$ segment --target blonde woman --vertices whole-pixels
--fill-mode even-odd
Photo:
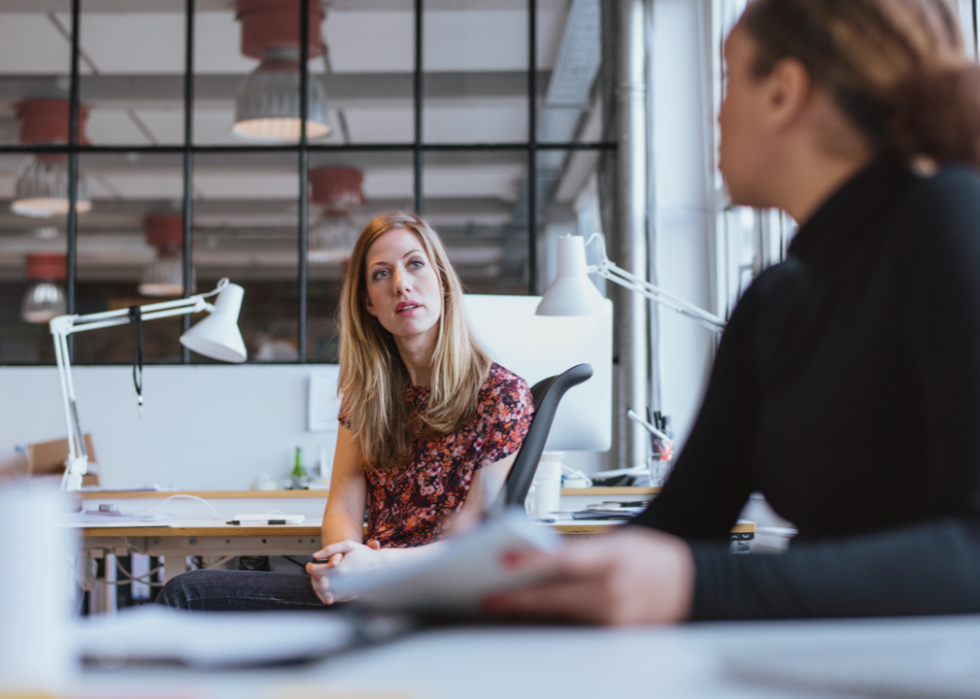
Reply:
[[[331,487],[322,527],[323,549],[314,555],[325,562],[306,565],[310,576],[230,571],[200,571],[176,577],[161,593],[161,602],[177,607],[215,610],[321,608],[334,602],[327,575],[397,565],[436,550],[450,523],[476,522],[482,513],[484,501],[495,495],[515,459],[530,424],[533,406],[527,382],[490,360],[470,331],[462,303],[462,286],[435,231],[421,218],[410,213],[392,212],[377,217],[361,232],[349,263],[340,310],[341,328],[340,389],[343,399]]]

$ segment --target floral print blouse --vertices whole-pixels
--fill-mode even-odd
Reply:
[[[429,395],[429,387],[408,385],[406,389],[411,424],[417,446],[412,460],[403,468],[365,470],[367,485],[367,529],[363,541],[375,539],[384,547],[407,548],[431,543],[441,538],[447,519],[460,510],[467,496],[475,470],[500,460],[518,451],[529,428],[534,409],[531,394],[526,381],[494,362],[478,395],[477,412],[470,422],[456,433],[433,439],[422,439],[422,418]],[[345,412],[341,410],[340,422],[349,428]]]

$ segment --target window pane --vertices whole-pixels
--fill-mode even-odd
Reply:
[[[131,0],[123,4],[101,3],[82,3],[80,47],[81,98],[89,108],[88,125],[89,140],[94,144],[145,146],[159,144],[170,145],[182,143],[184,139],[184,80],[185,28],[184,13],[178,10],[161,11],[161,3],[151,0]]]
[[[600,3],[596,0],[580,0],[562,5],[547,3],[539,7],[537,14],[537,66],[543,77],[539,89],[537,140],[546,143],[600,141],[603,136],[603,105],[601,96],[610,92],[601,88],[601,38]]]
[[[88,181],[92,199],[92,211],[79,218],[78,255],[77,312],[83,314],[116,310],[177,298],[183,294],[182,255],[182,201],[183,197],[182,156],[178,154],[159,154],[135,152],[124,154],[83,154],[79,159]],[[128,363],[134,360],[138,337],[137,325],[123,325],[79,334],[75,340],[75,364]],[[144,322],[144,362],[180,362],[182,321],[178,316]]]
[[[64,308],[64,260],[60,257],[45,259],[44,254],[64,255],[66,249],[64,199],[66,164],[65,156],[12,154],[0,156],[0,362],[54,363],[53,342],[44,318]],[[35,11],[30,3],[17,3],[17,9],[0,9],[0,144],[67,142],[70,48],[70,3],[65,0],[53,0]],[[19,214],[11,209],[20,200]],[[24,321],[24,311],[35,322]],[[48,121],[53,111],[56,123]],[[61,207],[62,213],[50,212]]]
[[[199,290],[211,290],[223,276],[245,288],[239,323],[250,361],[291,362],[298,358],[298,200],[299,186],[297,156],[292,153],[199,154],[195,161],[194,186],[194,258]],[[195,362],[211,362],[196,354],[191,356]]]
[[[333,130],[324,143],[379,143],[410,142],[414,140],[414,17],[412,0],[387,0],[383,3],[340,2],[330,4],[321,30],[328,49],[324,56],[311,64],[311,69],[321,76],[327,89],[329,121]]]
[[[528,12],[525,2],[496,3],[491,0],[477,2],[440,3],[439,8],[425,11],[423,21],[423,62],[424,72],[423,139],[428,143],[473,142],[515,142],[528,140],[528,97],[527,88],[528,52]]]
[[[67,313],[65,293],[66,253],[65,219],[63,215],[42,219],[24,217],[11,213],[8,200],[0,211],[0,363],[38,363],[53,364],[55,360],[52,339],[47,321],[55,316]],[[23,161],[25,156],[0,156],[0,166],[6,172],[14,163],[9,161]]]
[[[469,293],[527,293],[527,158],[526,151],[468,151],[464,152],[432,152],[425,155],[423,175],[423,215],[444,238],[450,258]]]

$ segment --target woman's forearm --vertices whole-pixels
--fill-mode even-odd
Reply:
[[[363,542],[363,524],[356,522],[347,515],[342,513],[331,513],[327,512],[324,516],[321,528],[321,541],[324,546],[343,541]]]

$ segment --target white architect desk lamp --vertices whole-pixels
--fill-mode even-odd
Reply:
[[[584,316],[600,313],[605,300],[588,277],[588,273],[596,273],[606,279],[686,316],[719,333],[723,331],[726,324],[724,320],[658,288],[635,275],[619,267],[608,259],[601,234],[595,233],[586,241],[580,236],[562,236],[558,238],[558,258],[556,278],[546,291],[536,311],[537,315],[562,316]],[[602,261],[597,265],[586,265],[585,246],[597,239],[601,246]]]
[[[664,291],[616,265],[607,258],[602,234],[594,233],[586,242],[582,236],[562,236],[558,238],[558,257],[556,278],[546,291],[536,311],[536,315],[557,316],[587,316],[603,313],[605,300],[588,276],[589,273],[596,273],[608,280],[635,292],[692,319],[717,333],[721,333],[726,325],[725,320]],[[630,408],[626,415],[668,445],[672,445],[672,440]],[[600,242],[602,259],[598,265],[586,265],[585,246],[597,238]]]
[[[247,354],[237,323],[244,290],[224,277],[213,291],[187,298],[106,312],[83,315],[63,315],[52,319],[49,324],[53,337],[67,425],[69,451],[66,470],[62,480],[62,490],[77,490],[81,487],[82,477],[87,471],[88,458],[80,426],[71,374],[67,338],[69,334],[106,327],[206,311],[211,314],[181,335],[180,341],[184,346],[202,355],[222,361],[238,363],[246,361]],[[213,305],[203,299],[218,294]]]

